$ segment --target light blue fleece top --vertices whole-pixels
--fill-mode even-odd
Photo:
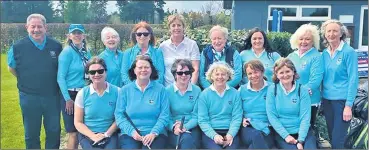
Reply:
[[[121,70],[123,85],[127,85],[128,83],[132,82],[129,78],[128,71],[131,67],[136,58],[137,55],[140,55],[141,49],[138,45],[137,43],[136,45],[131,48],[128,49],[123,52],[123,61]],[[154,48],[153,46],[149,45],[148,50],[146,54],[147,55],[152,59],[154,67],[157,69],[159,78],[157,80],[159,83],[164,85],[164,77],[165,69],[163,56],[162,51],[160,48]]]
[[[168,129],[171,131],[176,120],[180,121],[183,116],[185,116],[185,119],[183,127],[188,130],[192,129],[198,125],[198,98],[201,92],[201,89],[197,86],[193,84],[190,83],[185,93],[182,95],[176,86],[174,82],[173,84],[169,85],[166,89],[168,95],[170,111],[171,115],[170,120],[168,125]]]
[[[7,60],[8,66],[14,69],[16,68],[16,65],[13,52],[13,46],[11,46],[7,54]],[[43,43],[40,44],[35,41],[31,36],[28,36],[31,41],[39,50],[43,50],[46,44],[47,39],[46,36],[45,34]]]
[[[224,92],[224,95],[221,97],[215,90],[212,85],[203,91],[200,95],[198,105],[198,122],[201,129],[205,135],[214,140],[214,136],[218,134],[215,131],[215,129],[228,129],[228,133],[234,137],[236,136],[241,125],[242,119],[242,104],[240,99],[240,95],[238,91],[232,87],[227,86],[227,88]]]
[[[83,88],[85,85],[85,79],[84,81],[85,73],[85,67],[82,60],[80,56],[72,47],[68,45],[63,50],[59,55],[58,66],[57,81],[59,85],[60,89],[65,101],[70,100],[71,98],[68,92],[68,89],[73,88]],[[89,50],[87,50],[87,52],[83,54],[89,59],[91,58],[91,55]]]
[[[121,130],[122,134],[126,134],[132,136],[133,130],[134,132],[134,127],[131,125],[123,114],[125,111],[131,119],[133,123],[138,129],[141,133],[142,136],[146,135],[150,133],[163,134],[167,134],[166,130],[169,120],[169,110],[168,97],[165,89],[163,85],[156,82],[151,81],[144,90],[143,93],[139,88],[135,79],[135,81],[128,84],[122,87],[119,93],[115,113],[115,117],[117,125]]]
[[[84,120],[83,118],[84,123],[91,131],[96,132],[106,132],[111,126],[115,120],[114,113],[119,89],[117,86],[107,83],[107,87],[104,92],[103,95],[99,96],[93,87],[93,85],[86,86],[81,90],[78,93],[76,98],[75,103],[77,107],[83,108],[84,112]]]
[[[259,56],[256,55],[253,49],[248,49],[250,50],[243,50],[240,54],[242,62],[242,71],[244,71],[243,65],[249,61],[255,59],[260,60],[263,64],[265,69],[264,74],[264,76],[268,79],[266,80],[272,82],[273,68],[274,64],[281,56],[276,52],[271,53],[271,58],[268,58],[267,52],[265,50],[259,54]],[[246,84],[248,81],[246,74],[247,73],[243,73],[243,76],[241,84]]]
[[[116,52],[113,51],[108,48],[107,48],[98,56],[104,60],[107,66],[107,74],[106,81],[107,81],[112,84],[117,86],[120,87],[122,86],[121,69],[123,57],[123,53],[122,51],[117,49]]]
[[[243,110],[243,117],[245,118],[249,118],[250,122],[253,127],[254,128],[263,132],[266,134],[270,133],[269,127],[269,123],[266,111],[266,97],[269,85],[273,84],[270,82],[264,81],[264,85],[261,89],[257,91],[251,88],[250,82],[241,86],[239,89],[240,94],[242,102]]]
[[[323,84],[322,97],[329,100],[346,100],[345,106],[352,106],[357,93],[358,83],[358,59],[357,54],[352,47],[342,41],[340,45],[333,56],[331,57],[328,49],[324,49],[323,54],[324,69]]]
[[[286,91],[282,84],[277,83],[277,96],[274,95],[274,91],[275,85],[273,84],[269,86],[267,96],[266,109],[268,118],[275,131],[284,139],[289,135],[298,133],[298,138],[297,140],[301,141],[305,141],[310,125],[311,111],[311,102],[309,94],[306,88],[302,84],[300,91],[300,98],[298,95],[299,82],[296,82],[290,92],[290,93],[286,94]]]
[[[318,51],[318,50],[313,47],[300,56],[298,55],[299,51],[298,50],[293,52],[288,55],[288,58],[292,61],[295,66],[300,78],[298,79],[299,83],[304,84],[307,89],[311,89],[312,90],[311,101],[312,104],[316,104],[320,103],[321,96],[320,85],[323,78],[324,68],[322,67],[323,63],[323,58],[319,52]]]
[[[233,59],[234,67],[232,68],[234,71],[234,78],[231,80],[227,82],[227,84],[233,87],[237,87],[240,82],[242,78],[242,63],[241,58],[237,50],[236,49],[233,55]],[[204,50],[201,54],[200,59],[200,66],[199,81],[202,87],[205,88],[209,87],[211,84],[211,82],[206,79],[205,62]],[[223,57],[222,56],[221,61],[225,62],[225,57]]]

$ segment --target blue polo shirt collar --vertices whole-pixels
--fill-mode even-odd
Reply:
[[[46,44],[46,34],[44,37],[43,43],[41,44],[37,43],[29,34],[29,38],[34,45],[40,50],[43,50]]]

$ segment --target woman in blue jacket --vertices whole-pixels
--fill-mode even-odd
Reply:
[[[165,69],[163,56],[162,51],[160,48],[156,48],[154,47],[155,43],[155,36],[152,29],[148,23],[144,22],[140,22],[134,26],[131,33],[131,41],[134,46],[124,51],[123,58],[122,69],[121,67],[123,85],[126,85],[132,82],[130,79],[128,70],[132,67],[133,62],[136,58],[137,55],[146,55],[150,57],[154,65],[158,72],[158,77],[157,82],[158,82],[163,85],[164,85],[164,79]]]
[[[270,123],[278,134],[275,137],[276,143],[280,148],[285,149],[316,149],[316,139],[312,132],[311,128],[309,130],[310,125],[311,109],[311,102],[310,97],[308,91],[305,86],[301,85],[297,80],[299,76],[296,71],[296,69],[292,61],[287,58],[281,58],[275,63],[274,67],[273,84],[269,86],[266,100],[266,105],[267,115]]]
[[[245,147],[243,148],[256,149],[268,149],[273,148],[274,144],[274,133],[269,123],[266,111],[266,97],[268,88],[271,84],[271,82],[267,82],[264,73],[265,70],[261,61],[255,59],[247,62],[243,67],[247,77],[249,79],[247,84],[242,85],[239,89],[242,102],[243,110],[243,119],[240,136],[241,140]]]
[[[256,27],[252,29],[251,29],[248,34],[244,42],[244,49],[240,54],[242,62],[242,64],[244,64],[251,60],[255,59],[260,60],[263,64],[265,69],[264,76],[268,79],[266,80],[270,81],[272,80],[273,70],[273,66],[276,61],[281,57],[277,52],[273,51],[270,45],[266,35],[265,32],[260,29]],[[246,84],[248,81],[246,74],[244,74],[241,84]],[[241,70],[245,71],[245,67]]]
[[[210,66],[208,71],[206,74],[206,79],[213,83],[201,93],[198,101],[198,122],[201,129],[203,131],[202,136],[202,144],[203,148],[208,149],[220,149],[224,148],[229,149],[237,149],[239,145],[238,131],[241,125],[242,119],[242,105],[240,99],[240,95],[238,91],[226,83],[233,79],[233,71],[229,65],[224,62],[215,62]]]
[[[318,50],[320,43],[320,38],[318,28],[317,26],[310,24],[304,24],[297,29],[290,39],[291,48],[296,50],[288,55],[288,57],[293,63],[296,67],[297,72],[300,77],[298,81],[303,85],[308,88],[309,94],[311,98],[311,126],[314,130],[314,126],[317,114],[318,107],[320,104],[321,95],[320,90],[320,85],[323,78],[323,73],[324,71],[322,66],[323,64],[323,60],[321,55]]]
[[[140,149],[145,147],[157,149],[162,149],[166,147],[167,134],[166,129],[169,119],[169,110],[168,97],[165,89],[163,85],[155,81],[158,77],[158,73],[149,56],[145,55],[138,55],[132,66],[129,70],[129,77],[132,82],[122,87],[119,93],[115,113],[115,117],[117,125],[123,133],[120,136],[120,148],[125,149]]]
[[[323,98],[322,103],[324,110],[324,115],[326,119],[329,136],[331,143],[333,149],[344,149],[344,143],[347,137],[347,132],[352,116],[352,106],[357,93],[358,83],[358,59],[357,54],[353,48],[349,44],[345,42],[348,32],[345,26],[340,22],[336,20],[328,20],[322,24],[321,33],[324,40],[323,42],[327,48],[323,50],[323,64],[324,71],[322,89],[322,96]]]
[[[84,27],[80,24],[71,24],[69,27],[69,32],[67,41],[65,47],[59,56],[58,64],[58,68],[57,81],[59,85],[63,98],[61,100],[61,106],[65,129],[68,134],[67,149],[77,149],[78,144],[77,137],[77,131],[74,125],[74,114],[73,116],[74,108],[74,101],[78,91],[82,89],[86,85],[87,76],[84,69],[88,60],[89,60],[91,56],[90,52],[87,48],[85,37],[85,31]]]
[[[169,140],[171,145],[169,148],[189,149],[193,149],[200,148],[200,140],[201,134],[200,130],[198,126],[198,98],[202,90],[197,86],[191,83],[192,74],[195,69],[192,65],[192,62],[188,59],[176,59],[173,64],[171,68],[171,72],[174,78],[175,82],[170,85],[166,88],[168,94],[169,104],[171,115],[168,127],[169,131]],[[177,138],[181,133],[181,138],[178,144],[177,142]],[[186,117],[185,118],[184,122],[180,122],[182,117]],[[180,128],[182,124],[182,131]]]
[[[107,76],[106,80],[110,83],[116,86],[121,87],[123,84],[121,76],[121,69],[123,58],[123,52],[118,48],[120,40],[120,38],[118,32],[114,29],[110,27],[104,27],[102,31],[101,32],[101,39],[106,48],[105,49],[99,56],[99,57],[103,59],[107,65]]]
[[[112,149],[117,149],[118,137],[116,131],[118,129],[115,122],[114,113],[116,105],[116,101],[118,96],[119,87],[116,86],[110,83],[106,82],[107,74],[107,67],[103,59],[97,57],[93,57],[86,65],[86,72],[88,72],[91,83],[90,85],[86,86],[78,92],[75,101],[75,113],[74,122],[75,126],[79,133],[78,138],[80,144],[83,149],[99,148]]]

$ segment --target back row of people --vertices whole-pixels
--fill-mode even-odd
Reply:
[[[74,105],[77,94],[84,86],[89,76],[84,69],[91,56],[87,47],[83,26],[78,24],[72,24],[69,29],[68,39],[66,47],[61,52],[61,45],[45,35],[46,29],[46,19],[41,15],[33,14],[28,17],[26,26],[29,36],[12,46],[8,54],[8,60],[9,70],[18,78],[18,85],[25,130],[27,147],[39,147],[39,132],[38,127],[40,116],[44,116],[46,123],[58,128],[54,129],[45,128],[51,135],[47,137],[56,140],[60,135],[60,127],[54,121],[61,116],[55,113],[43,114],[43,109],[50,109],[37,103],[42,103],[39,99],[48,100],[51,106],[59,107],[61,106],[52,100],[58,91],[58,85],[63,96],[61,103],[65,127],[69,134],[68,147],[75,148],[77,144],[77,130],[74,125],[76,117],[73,120]],[[234,70],[234,75],[231,80],[226,83],[232,87],[238,87],[240,82],[248,83],[247,75],[242,75],[245,70],[242,65],[253,59],[261,60],[265,69],[264,73],[269,82],[274,72],[273,67],[280,54],[270,50],[268,42],[264,32],[256,28],[250,31],[245,42],[246,51],[239,52],[227,44],[228,30],[217,25],[210,30],[209,36],[213,44],[206,47],[200,55],[196,42],[184,36],[184,21],[180,15],[175,15],[168,18],[171,38],[161,44],[159,48],[154,48],[155,42],[153,30],[147,23],[142,22],[137,24],[132,31],[131,38],[134,46],[122,52],[118,49],[119,35],[115,30],[109,27],[104,28],[101,36],[106,49],[99,55],[107,65],[105,69],[108,82],[118,87],[130,84],[134,78],[130,78],[129,69],[138,56],[149,56],[158,72],[158,78],[155,82],[169,86],[173,84],[174,77],[170,68],[174,61],[179,58],[186,58],[190,60],[194,70],[191,74],[191,82],[196,84],[198,79],[202,88],[206,88],[213,84],[205,77],[211,64],[218,61],[225,62]],[[347,35],[347,29],[339,22],[335,20],[329,20],[322,24],[321,33],[327,48],[321,56],[317,50],[319,46],[319,32],[315,26],[309,24],[301,26],[291,38],[291,45],[296,51],[288,56],[296,67],[296,74],[300,74],[299,82],[306,87],[311,99],[313,113],[311,117],[315,116],[318,104],[320,104],[320,92],[319,88],[321,81],[323,90],[322,94],[324,107],[331,108],[324,111],[327,121],[330,139],[333,146],[338,148],[342,147],[349,121],[352,116],[351,107],[356,94],[357,80],[357,57],[355,52],[348,44],[344,42]],[[37,100],[36,104],[30,105],[26,103],[31,97]],[[41,53],[34,58],[25,57],[27,54]],[[48,147],[59,145],[59,143],[47,142]],[[152,143],[152,136],[144,141]],[[42,71],[38,71],[40,64],[43,64]],[[42,83],[46,86],[34,86],[38,83]],[[30,51],[20,50],[30,48],[35,50]],[[288,138],[289,142],[296,143],[297,142]],[[57,77],[55,68],[58,64]],[[49,120],[47,116],[54,116]],[[288,137],[282,137],[285,141]],[[50,55],[47,59],[43,58]],[[310,120],[314,122],[315,118]]]

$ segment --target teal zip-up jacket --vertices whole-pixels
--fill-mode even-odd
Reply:
[[[135,79],[135,81],[128,84],[122,87],[118,95],[118,97],[115,112],[115,119],[118,127],[121,129],[122,133],[131,136],[134,130],[134,128],[123,114],[125,111],[131,119],[133,123],[138,129],[141,133],[142,137],[150,133],[159,134],[163,134],[167,135],[166,128],[168,124],[170,115],[169,114],[169,110],[168,97],[165,89],[163,85],[156,82],[151,81],[147,86],[143,93],[139,88]]]
[[[269,126],[270,124],[267,116],[266,109],[266,99],[268,88],[272,83],[270,82],[264,81],[264,86],[258,91],[253,90],[251,87],[250,82],[241,86],[239,89],[240,95],[242,101],[243,115],[244,118],[249,118],[250,120],[251,125],[256,129],[265,133],[265,134],[269,134],[270,133]]]
[[[58,66],[57,81],[59,85],[60,89],[65,101],[70,100],[71,98],[68,92],[68,89],[73,88],[83,88],[85,85],[85,78],[84,80],[85,72],[85,67],[82,60],[80,56],[72,47],[68,45],[63,50],[59,55]],[[89,50],[86,50],[88,51],[84,54],[88,59],[92,58]]]
[[[197,126],[198,124],[198,98],[201,92],[201,89],[197,86],[195,85],[190,83],[184,95],[181,95],[179,90],[178,89],[175,85],[175,83],[174,83],[167,87],[166,86],[166,90],[168,95],[169,102],[169,105],[171,116],[169,121],[168,128],[171,132],[172,131],[174,123],[178,120],[180,121],[183,116],[185,116],[185,119],[183,127],[187,130],[189,130]]]
[[[227,82],[227,84],[233,87],[234,87],[238,86],[242,78],[242,63],[241,58],[237,50],[236,49],[233,55],[233,65],[234,67],[232,68],[234,72],[234,74],[233,79]],[[206,79],[205,60],[204,51],[202,51],[200,58],[200,66],[199,77],[199,81],[201,85],[204,89],[210,86],[211,84],[211,82]],[[225,58],[223,57],[221,61],[224,61],[225,63]]]
[[[255,59],[260,60],[263,64],[265,69],[264,74],[264,75],[267,79],[267,81],[272,81],[273,70],[274,64],[281,56],[276,52],[274,52],[271,54],[271,58],[268,58],[267,53],[268,52],[264,51],[258,56],[257,57],[252,49],[248,49],[250,50],[243,50],[240,54],[240,55],[242,62],[242,72],[244,72],[244,70],[243,65],[251,60]],[[243,76],[241,84],[246,84],[248,81],[246,74],[247,73],[243,73]]]
[[[346,100],[345,105],[351,107],[355,99],[357,93],[358,83],[358,59],[357,54],[354,49],[345,42],[341,41],[341,43],[334,55],[332,59],[327,49],[325,49],[322,54],[323,55],[324,69],[322,97],[326,99],[333,100]]]
[[[117,49],[116,52],[116,53],[108,48],[107,48],[98,56],[104,60],[107,66],[107,74],[106,81],[116,86],[121,87],[122,87],[122,83],[121,72],[123,57],[123,53],[122,51]]]
[[[234,137],[236,136],[241,125],[242,119],[242,104],[240,99],[240,95],[238,91],[232,87],[228,87],[224,92],[223,97],[220,97],[216,92],[212,90],[212,85],[203,91],[200,95],[198,105],[198,122],[201,129],[205,135],[214,140],[214,136],[218,134],[215,131],[215,129],[228,129],[228,133]]]
[[[289,135],[298,133],[299,136],[297,140],[301,141],[305,141],[310,125],[311,113],[311,102],[309,94],[307,88],[301,85],[300,92],[300,97],[298,93],[299,84],[296,80],[293,88],[290,93],[286,94],[285,90],[281,83],[276,84],[277,88],[277,92],[275,97],[274,87],[275,89],[275,84],[270,85],[268,89],[266,105],[266,109],[268,118],[270,123],[273,127],[276,132],[284,139]]]
[[[123,52],[123,61],[121,70],[123,85],[127,85],[127,84],[132,82],[129,78],[128,71],[131,67],[136,58],[136,56],[140,54],[141,50],[137,43],[136,45],[131,48],[128,49]],[[165,71],[164,60],[162,52],[163,51],[159,48],[154,48],[153,46],[149,45],[147,54],[149,55],[153,62],[154,67],[157,69],[159,78],[157,80],[159,83],[164,85],[164,75]]]
[[[302,55],[303,56],[299,56],[299,51],[295,51],[289,54],[288,57],[293,63],[295,66],[300,78],[298,79],[299,83],[303,84],[307,88],[312,90],[311,101],[312,104],[316,104],[320,103],[321,95],[320,87],[323,77],[324,70],[323,65],[323,58],[319,52],[318,51],[318,50],[313,47]]]

